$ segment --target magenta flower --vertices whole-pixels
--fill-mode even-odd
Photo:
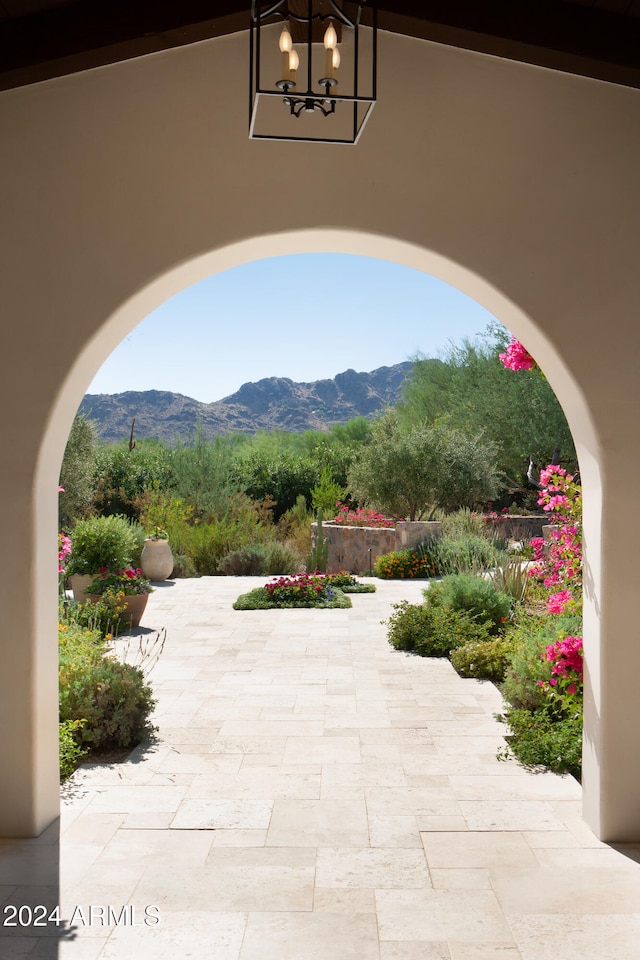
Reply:
[[[513,337],[505,353],[499,354],[499,358],[506,369],[510,369],[514,371],[523,370],[530,370],[538,367],[537,363],[526,349],[516,338]]]

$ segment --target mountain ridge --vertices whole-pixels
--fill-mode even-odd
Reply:
[[[413,364],[410,360],[368,372],[357,372],[351,368],[331,378],[305,383],[281,377],[270,377],[242,384],[236,392],[218,401],[204,403],[184,395],[162,390],[128,391],[116,394],[86,394],[78,411],[95,421],[100,439],[111,442],[129,437],[132,423],[135,417],[135,437],[171,441],[183,439],[201,423],[204,436],[209,439],[233,431],[254,433],[263,430],[285,430],[291,432],[324,429],[335,423],[344,423],[357,416],[372,416],[400,399],[404,382]]]

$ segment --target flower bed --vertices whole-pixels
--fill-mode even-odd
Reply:
[[[238,597],[232,607],[237,610],[273,609],[284,608],[351,608],[351,602],[346,592],[358,592],[359,587],[367,589],[368,585],[360,585],[347,574],[343,573],[331,576],[325,576],[320,573],[298,575],[293,577],[281,577]],[[342,586],[335,585],[342,580]]]

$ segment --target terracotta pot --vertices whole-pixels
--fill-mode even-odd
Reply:
[[[144,542],[141,558],[141,567],[145,576],[153,582],[159,582],[167,579],[173,571],[174,562],[168,540],[147,538]]]
[[[124,625],[129,625],[133,629],[139,626],[147,604],[149,595],[145,593],[127,596],[124,597],[124,605],[121,620]],[[98,602],[103,598],[99,595],[94,595],[88,594],[87,599],[94,603]]]
[[[70,576],[71,587],[73,591],[74,599],[76,602],[83,603],[87,602],[88,596],[87,589],[89,585],[94,578],[94,575],[90,574],[87,575],[75,574]]]

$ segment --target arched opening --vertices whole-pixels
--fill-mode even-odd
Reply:
[[[43,589],[40,593],[39,641],[47,650],[43,663],[55,656],[54,643],[54,576],[42,557],[50,558],[55,520],[55,486],[51,480],[60,463],[73,415],[94,373],[111,351],[148,313],[173,294],[203,278],[240,264],[276,254],[332,252],[360,254],[397,262],[445,280],[484,306],[526,344],[536,356],[565,408],[576,443],[584,480],[586,545],[585,554],[585,639],[588,663],[591,649],[597,650],[598,622],[597,589],[598,568],[591,558],[598,555],[600,490],[597,453],[588,407],[559,356],[535,322],[491,284],[464,267],[433,252],[389,238],[346,231],[312,230],[269,235],[233,245],[178,266],[142,289],[108,319],[75,360],[61,389],[40,452],[36,494],[43,520],[37,527],[37,555]],[[593,691],[586,681],[586,734],[587,754],[584,771],[588,777],[590,751],[597,762],[595,733],[598,723],[598,713]]]

